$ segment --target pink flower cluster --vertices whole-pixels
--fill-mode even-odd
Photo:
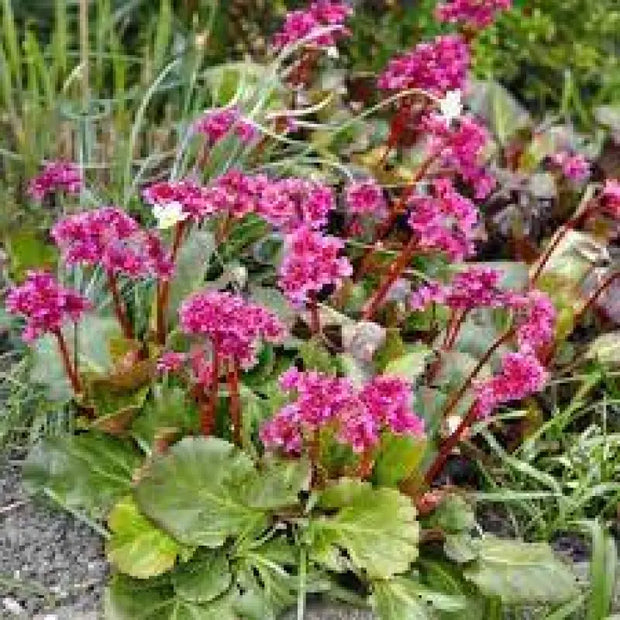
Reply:
[[[335,197],[332,189],[320,183],[300,178],[286,178],[268,183],[264,188],[258,204],[258,213],[275,227],[284,232],[291,232],[303,225],[316,229],[324,227],[327,223],[329,212],[335,208]]]
[[[478,223],[478,212],[474,204],[456,191],[450,180],[441,178],[434,181],[432,185],[432,195],[416,195],[411,197],[409,201],[410,211],[408,222],[410,227],[417,238],[419,247],[428,250],[444,252],[453,260],[460,260],[474,253],[474,245],[473,241],[475,229]]]
[[[337,237],[327,236],[308,227],[301,227],[285,238],[285,247],[284,256],[279,271],[279,285],[291,303],[301,306],[327,286],[339,286],[343,278],[350,276],[352,272],[352,266],[347,258],[340,255],[345,243]]]
[[[591,171],[589,162],[586,158],[579,154],[574,154],[564,151],[555,154],[551,156],[551,162],[560,169],[567,178],[577,183],[585,181],[589,176]]]
[[[476,399],[475,406],[478,417],[487,417],[501,404],[522,399],[543,389],[548,379],[548,375],[545,369],[534,355],[521,353],[506,353],[502,359],[502,366],[499,374],[487,380],[478,382],[474,388]]]
[[[164,206],[175,203],[180,204],[184,212],[196,222],[200,222],[201,220],[215,212],[215,207],[207,189],[190,180],[183,180],[176,182],[159,182],[151,185],[143,191],[143,197],[149,204]]]
[[[467,310],[477,307],[488,307],[492,308],[509,307],[514,298],[514,294],[500,290],[499,286],[501,273],[494,269],[482,267],[474,267],[467,270],[460,272],[455,275],[445,293],[445,304],[451,308],[458,310]]]
[[[524,296],[512,295],[511,307],[517,311],[516,324],[517,343],[523,352],[534,354],[554,341],[557,312],[548,295],[538,290],[531,290]]]
[[[438,5],[436,9],[436,16],[439,21],[452,23],[461,22],[478,29],[484,28],[490,25],[494,20],[497,14],[511,8],[512,0],[448,0],[447,3]]]
[[[463,90],[470,64],[470,53],[468,45],[460,35],[444,35],[436,37],[433,41],[420,43],[411,51],[401,56],[392,59],[378,80],[378,87],[385,90],[399,91],[417,88],[428,91],[436,95],[442,95],[449,91]]]
[[[85,311],[91,307],[89,301],[77,293],[58,284],[51,274],[44,272],[29,272],[24,283],[9,290],[6,301],[6,308],[10,313],[24,316],[26,320],[26,326],[23,333],[23,340],[30,343],[45,333],[60,331],[64,322],[68,320],[77,322]]]
[[[194,124],[194,131],[205,136],[210,146],[215,144],[230,134],[235,135],[245,144],[252,142],[258,133],[257,128],[242,117],[240,109],[236,106],[233,106],[225,108],[217,109],[207,113]]]
[[[159,373],[176,373],[180,371],[186,363],[188,358],[186,354],[172,351],[169,351],[162,354],[157,361],[156,368]]]
[[[257,212],[262,193],[271,185],[269,179],[264,175],[247,175],[236,169],[232,169],[216,179],[206,190],[214,212],[225,212],[236,218],[241,218],[250,213]]]
[[[488,196],[496,184],[496,180],[487,172],[483,161],[484,151],[490,140],[488,131],[471,117],[462,116],[456,124],[447,122],[442,116],[431,114],[424,119],[421,125],[430,135],[429,144],[429,150],[437,156],[443,166],[452,170],[473,187],[476,199],[481,200]]]
[[[425,423],[412,411],[412,396],[411,385],[399,378],[379,376],[367,383],[357,394],[349,380],[311,371],[305,373],[293,368],[280,377],[280,385],[283,390],[294,392],[295,400],[282,408],[261,430],[261,439],[268,449],[280,450],[288,454],[300,454],[306,437],[323,428],[331,428],[339,442],[350,445],[357,454],[373,448],[379,441],[382,430],[388,430],[399,435],[423,436]]]
[[[607,180],[601,194],[600,199],[604,211],[614,218],[620,220],[620,182],[616,180]]]
[[[433,303],[440,304],[445,303],[446,288],[437,282],[430,282],[415,290],[411,295],[409,303],[409,306],[412,311],[423,311]]]
[[[369,215],[377,217],[381,217],[385,215],[386,209],[386,202],[383,190],[374,179],[367,179],[359,181],[355,181],[349,184],[345,191],[345,199],[347,208],[351,213],[359,215]]]
[[[237,360],[247,368],[255,363],[256,348],[259,338],[271,342],[279,342],[285,334],[285,328],[274,314],[262,307],[245,301],[241,296],[226,292],[209,291],[194,294],[183,302],[179,311],[181,329],[187,334],[207,336],[211,342],[215,351],[219,355]]]
[[[346,28],[345,23],[347,19],[354,11],[346,3],[329,0],[314,0],[307,9],[291,11],[287,14],[282,28],[274,37],[273,43],[275,49],[280,49],[310,36],[309,42],[320,47],[331,47],[340,39],[349,35],[350,31]],[[330,27],[334,27],[327,32],[317,33],[316,37],[311,37],[312,33]]]
[[[115,207],[105,207],[100,209],[81,213],[67,217],[56,224],[52,229],[51,234],[68,264],[102,265],[108,273],[121,273],[134,278],[151,276],[167,279],[171,277],[173,270],[173,265],[161,240],[154,232],[142,230],[137,222],[123,211]]]
[[[41,174],[33,178],[28,185],[27,193],[30,198],[38,202],[43,201],[47,195],[59,191],[74,195],[79,193],[83,183],[81,171],[75,164],[68,162],[57,161],[59,162],[51,162],[47,164]]]

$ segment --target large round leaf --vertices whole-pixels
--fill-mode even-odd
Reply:
[[[419,526],[416,520],[416,511],[410,499],[393,489],[385,488],[374,489],[370,484],[352,480],[344,479],[326,490],[320,505],[329,509],[340,508],[334,516],[322,516],[311,520],[308,533],[312,546],[312,554],[315,560],[332,568],[344,568],[346,564],[341,553],[345,551],[356,568],[365,570],[369,576],[385,580],[396,574],[405,572],[418,555]]]
[[[109,561],[120,571],[132,577],[146,579],[163,574],[173,568],[181,546],[165,532],[158,528],[140,513],[133,499],[129,496],[120,501],[114,508],[110,514],[108,522],[112,535],[106,545],[106,551]]]
[[[167,455],[156,460],[135,490],[135,497],[141,510],[178,540],[188,545],[200,545],[214,548],[223,545],[227,538],[255,528],[261,528],[268,522],[265,511],[248,506],[243,490],[249,481],[256,477],[256,471],[250,458],[231,444],[217,438],[187,438],[174,446]]]
[[[96,517],[104,516],[115,502],[130,491],[133,473],[141,461],[140,455],[130,443],[104,435],[92,432],[74,437],[55,437],[47,439],[36,445],[29,455],[24,467],[24,478],[27,489],[34,493],[46,493],[70,508],[81,509]]]

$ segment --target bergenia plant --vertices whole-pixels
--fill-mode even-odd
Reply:
[[[477,536],[467,492],[454,486],[449,467],[459,454],[480,454],[479,429],[494,430],[504,411],[544,392],[571,329],[557,319],[566,312],[546,284],[555,256],[571,233],[606,222],[609,238],[620,220],[620,186],[616,179],[584,187],[591,170],[586,160],[567,149],[541,162],[586,199],[533,263],[475,261],[485,239],[485,203],[503,189],[499,166],[510,158],[469,104],[471,43],[511,3],[451,0],[438,4],[437,18],[457,27],[390,60],[375,84],[382,103],[346,122],[348,129],[383,113],[389,130],[375,141],[379,160],[367,169],[329,151],[323,133],[333,131],[333,141],[346,133],[322,121],[327,103],[305,106],[328,51],[345,42],[352,8],[348,3],[319,0],[288,14],[273,40],[274,59],[265,70],[264,82],[245,90],[241,83],[233,100],[219,101],[189,124],[169,178],[145,184],[130,206],[84,205],[56,223],[50,233],[61,255],[60,281],[102,282],[103,296],[93,284],[71,291],[48,273],[32,273],[7,294],[7,310],[24,318],[24,338],[38,358],[52,337],[74,394],[60,403],[73,417],[80,434],[42,443],[32,452],[26,471],[32,486],[109,525],[107,552],[115,571],[105,599],[109,618],[162,617],[272,618],[297,602],[301,618],[306,593],[348,593],[385,620],[438,617],[476,607],[483,618],[503,602],[555,606],[581,596],[571,572],[546,546]],[[31,184],[31,195],[38,200],[53,191],[76,195],[90,184],[78,167],[50,164]],[[576,325],[617,287],[620,270],[611,267],[586,295],[576,286],[570,324]],[[383,182],[391,171],[410,167],[398,182]],[[450,584],[433,577],[439,569]]]

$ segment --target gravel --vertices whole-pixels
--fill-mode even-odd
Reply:
[[[32,618],[42,620],[96,620],[103,585],[108,575],[101,538],[87,526],[68,514],[29,500],[22,489],[18,465],[0,462],[0,618]]]

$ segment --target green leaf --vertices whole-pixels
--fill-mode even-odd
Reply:
[[[470,562],[474,560],[478,557],[478,545],[469,532],[458,532],[460,533],[446,535],[444,546],[444,552],[447,558],[457,563],[461,564]]]
[[[249,457],[234,446],[219,438],[186,438],[173,446],[166,455],[155,460],[135,490],[136,501],[143,512],[184,544],[215,548],[223,545],[227,538],[263,528],[269,522],[266,511],[250,506],[246,493],[253,484],[260,484],[260,477]]]
[[[120,571],[132,577],[146,579],[160,575],[173,568],[180,549],[179,544],[167,534],[155,526],[143,515],[139,511],[135,503],[131,497],[126,497],[116,504],[109,516],[108,524],[112,534],[106,545],[106,553],[109,561]]]
[[[445,496],[437,508],[431,515],[428,520],[428,526],[438,528],[448,533],[458,533],[469,530],[475,526],[475,515],[473,509],[462,496],[455,493],[452,493]]]
[[[299,349],[299,354],[303,362],[305,370],[313,370],[329,374],[336,374],[339,370],[337,361],[328,351],[320,339],[315,337],[303,343]]]
[[[284,460],[278,460],[270,458],[265,461],[258,477],[251,477],[244,492],[248,506],[264,510],[276,509],[287,506],[292,506],[298,503],[300,492],[309,490],[310,486],[311,472],[310,464],[306,459]]]
[[[412,475],[420,466],[426,451],[427,444],[425,439],[419,439],[408,436],[399,436],[387,434],[382,438],[379,452],[376,458],[374,473],[376,481],[379,486],[396,487],[398,483]]]
[[[98,517],[104,516],[116,501],[127,494],[130,490],[133,472],[140,464],[140,455],[132,445],[127,442],[90,431],[89,433],[71,437],[53,437],[46,439],[34,447],[26,460],[23,472],[27,490],[32,493],[50,493],[69,508],[84,509],[91,515]]]
[[[205,603],[213,600],[225,593],[230,587],[232,580],[229,562],[225,554],[220,550],[214,550],[200,549],[190,561],[179,566],[170,577],[176,593],[186,601],[194,603]]]
[[[461,611],[466,605],[466,598],[461,595],[452,595],[434,591],[415,580],[402,577],[397,577],[393,579],[373,582],[373,593],[371,599],[373,608],[380,620],[434,620],[437,611],[452,613]]]
[[[531,543],[503,540],[492,537],[485,537],[480,542],[480,554],[478,560],[464,569],[464,576],[475,584],[485,596],[491,597],[495,596],[500,597],[503,603],[511,605],[542,603],[557,604],[565,602],[578,594],[575,576],[570,569],[555,557],[550,546],[544,543]]]
[[[18,232],[5,236],[4,240],[6,249],[11,260],[11,271],[15,279],[20,282],[25,276],[27,271],[34,269],[44,269],[54,271],[58,258],[58,252],[54,245],[46,243],[42,236],[38,231],[20,228]]]
[[[315,561],[331,566],[343,567],[342,552],[346,551],[354,567],[365,570],[371,577],[385,579],[407,570],[418,554],[419,527],[416,518],[416,511],[410,499],[393,489],[384,488],[374,489],[370,484],[350,479],[343,479],[327,489],[319,501],[320,507],[340,510],[332,516],[322,516],[311,519],[307,534],[312,546],[311,555]]]
[[[600,335],[589,345],[587,353],[587,358],[596,360],[602,364],[612,366],[620,366],[620,331],[612,332]]]
[[[110,373],[113,368],[113,361],[109,348],[110,341],[120,336],[120,328],[117,321],[113,318],[88,315],[82,318],[78,326],[78,350],[79,370],[102,374]],[[45,387],[49,398],[55,401],[69,401],[73,395],[55,339],[49,334],[37,340],[32,350],[33,358],[30,380]],[[71,345],[74,341],[73,326],[67,325],[63,330],[66,341]]]
[[[186,599],[177,593],[169,576],[160,577],[147,580],[136,580],[119,574],[114,576],[104,595],[104,617],[108,620],[240,620],[233,607],[236,596],[233,590],[207,603],[197,603]]]
[[[175,273],[171,281],[168,308],[168,317],[170,321],[176,321],[179,306],[182,300],[190,294],[199,290],[203,287],[206,272],[212,255],[215,249],[215,239],[209,231],[193,229],[185,240],[179,252],[175,266]]]
[[[162,430],[178,430],[180,435],[188,434],[198,429],[199,423],[197,412],[195,406],[187,401],[185,390],[179,387],[166,385],[155,385],[152,391],[152,398],[148,400],[142,412],[134,421],[132,427],[133,436],[139,441],[151,445]]]
[[[402,356],[392,360],[387,363],[383,372],[389,375],[394,375],[412,382],[416,380],[425,370],[427,360],[431,351],[429,348],[423,345],[419,345],[408,351]]]

